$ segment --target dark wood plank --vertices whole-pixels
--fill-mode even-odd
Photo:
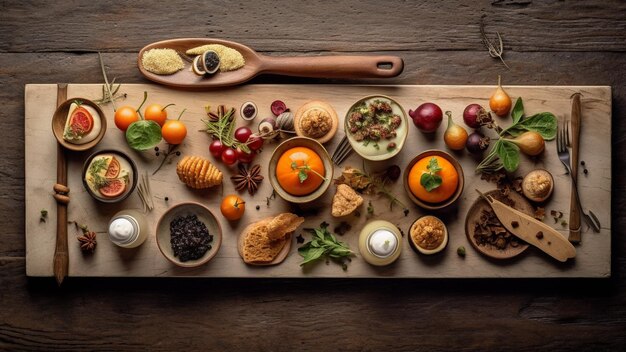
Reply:
[[[231,1],[198,2],[194,1],[158,2],[142,0],[98,3],[88,7],[71,2],[5,1],[0,4],[0,37],[5,39],[0,44],[0,51],[11,52],[68,51],[92,50],[137,52],[140,48],[152,42],[177,37],[212,37],[239,41],[259,51],[273,52],[348,51],[359,52],[377,50],[427,51],[442,50],[474,50],[482,47],[479,34],[479,19],[485,14],[488,32],[501,31],[508,49],[520,51],[626,51],[626,2],[618,0],[596,2],[582,1],[502,1],[496,0],[435,2],[431,1],[390,1],[382,5],[378,2],[358,2],[331,1],[321,3],[262,0],[233,6]]]
[[[444,282],[440,281],[312,280],[289,281],[279,280],[79,280],[70,278],[62,289],[55,289],[53,280],[27,280],[23,274],[23,260],[0,260],[0,278],[3,288],[0,298],[0,350],[36,350],[62,346],[63,350],[137,350],[166,351],[185,349],[220,350],[328,350],[409,351],[423,349],[431,351],[468,350],[566,351],[578,346],[588,349],[617,350],[626,345],[623,331],[626,326],[626,298],[620,293],[624,288],[623,283],[614,288],[608,281],[500,281],[487,285],[480,281]],[[586,297],[584,305],[579,302],[582,295]]]

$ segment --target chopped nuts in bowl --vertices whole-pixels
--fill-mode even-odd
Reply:
[[[338,116],[332,106],[322,101],[311,101],[299,108],[294,117],[294,128],[297,135],[314,139],[322,144],[328,142],[336,133],[338,126]]]
[[[428,255],[437,253],[443,250],[447,246],[448,240],[448,232],[446,226],[438,217],[427,215],[416,220],[412,225],[409,231],[409,243],[413,249],[423,254],[427,254]]]

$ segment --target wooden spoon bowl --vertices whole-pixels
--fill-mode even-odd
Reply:
[[[106,118],[103,111],[97,104],[90,100],[83,98],[72,98],[65,101],[58,106],[54,113],[52,120],[52,127],[53,133],[59,144],[65,149],[75,151],[83,151],[91,149],[101,141],[105,134],[107,127]],[[80,101],[84,104],[94,109],[99,115],[99,117],[94,116],[94,118],[99,118],[101,122],[101,127],[99,132],[95,139],[89,142],[82,144],[76,144],[66,141],[63,137],[65,129],[65,125],[70,106],[74,101]]]
[[[332,78],[385,78],[398,76],[403,70],[403,60],[395,56],[326,56],[304,57],[275,57],[263,55],[240,43],[225,40],[208,38],[181,38],[156,42],[148,45],[140,50],[137,60],[140,72],[148,79],[161,84],[184,88],[205,88],[231,86],[242,84],[260,74],[272,74],[303,77]],[[192,72],[190,62],[186,62],[183,69],[171,75],[159,75],[145,70],[142,64],[142,55],[148,50],[158,48],[168,48],[184,54],[189,49],[207,44],[220,44],[239,51],[244,58],[245,64],[242,68],[227,72],[219,72],[210,77],[199,76]]]

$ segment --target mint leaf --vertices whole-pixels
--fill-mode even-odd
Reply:
[[[435,174],[443,169],[439,166],[436,158],[432,157],[429,162],[427,168],[429,172],[422,174],[420,180],[420,184],[429,192],[439,187],[442,183],[442,179],[439,175]]]
[[[432,157],[429,162],[428,167],[427,165],[428,170],[432,173],[435,173],[442,170],[442,169],[438,164],[437,159],[434,157]]]
[[[299,173],[298,171],[298,176],[300,183],[302,183],[308,178],[308,174],[304,169],[300,169]]]
[[[440,176],[430,173],[424,173],[421,177],[420,182],[423,187],[429,192],[439,187],[442,183],[442,179]]]

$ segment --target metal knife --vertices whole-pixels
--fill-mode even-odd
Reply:
[[[571,188],[575,188],[577,183],[578,166],[581,123],[582,108],[581,107],[581,93],[574,93],[572,97],[571,115],[570,119],[571,129],[571,141],[568,137],[568,140],[572,150],[571,157],[571,176],[573,180]],[[570,203],[569,232],[569,242],[578,243],[581,241],[581,217],[580,210],[582,205],[578,204],[578,200],[575,194],[576,190],[572,189]]]
[[[513,208],[512,208],[497,200],[476,190],[489,204],[493,209],[495,214],[504,227],[515,236],[536,247],[561,262],[565,262],[570,258],[574,258],[576,254],[576,249],[565,237],[551,227],[536,219]]]

